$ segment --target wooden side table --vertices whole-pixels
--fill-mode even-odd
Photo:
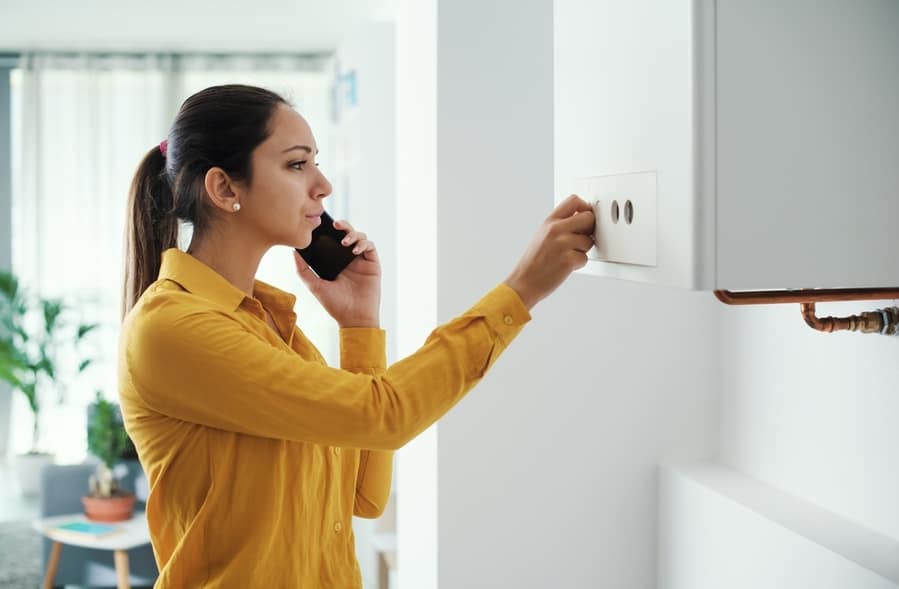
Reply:
[[[122,527],[121,531],[96,539],[86,536],[82,538],[66,534],[60,534],[52,529],[59,525],[78,521],[89,522],[83,513],[58,516],[40,519],[33,522],[33,528],[53,541],[43,586],[44,589],[52,589],[58,566],[63,543],[64,544],[88,548],[113,551],[118,589],[130,589],[130,573],[127,550],[150,543],[150,539],[145,512],[135,512],[131,520],[112,524]]]

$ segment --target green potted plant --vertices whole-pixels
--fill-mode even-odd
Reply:
[[[76,320],[74,308],[60,300],[29,295],[22,290],[15,275],[7,271],[0,271],[0,379],[25,396],[33,417],[32,440],[31,448],[26,454],[17,456],[16,467],[20,490],[26,495],[38,494],[41,469],[53,459],[43,446],[41,412],[50,401],[63,401],[66,385],[76,376],[86,370],[93,360],[83,355],[82,346],[86,336],[96,328],[96,324],[84,324]]]
[[[82,499],[88,519],[99,521],[124,521],[132,517],[135,500],[134,494],[122,491],[114,470],[123,458],[129,446],[130,441],[119,413],[117,405],[103,398],[102,393],[97,391],[92,416],[88,428],[88,447],[90,452],[100,460],[95,473],[89,479],[90,493]]]

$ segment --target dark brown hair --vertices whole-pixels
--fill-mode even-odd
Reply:
[[[252,151],[271,134],[269,123],[277,107],[288,102],[279,95],[266,89],[243,85],[223,85],[208,88],[189,97],[182,105],[169,132],[165,155],[157,145],[149,151],[138,166],[130,190],[126,224],[123,316],[130,310],[147,287],[157,279],[163,250],[177,246],[179,220],[191,222],[195,234],[201,234],[209,225],[210,213],[205,195],[205,175],[211,167],[221,167],[232,179],[249,183],[252,179]]]

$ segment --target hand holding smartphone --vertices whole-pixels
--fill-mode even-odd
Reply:
[[[332,282],[357,256],[352,252],[353,246],[343,246],[340,241],[346,236],[348,232],[334,228],[334,221],[327,212],[323,212],[321,218],[321,224],[313,230],[310,245],[304,249],[294,248],[319,277]]]

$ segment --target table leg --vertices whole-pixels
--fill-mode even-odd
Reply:
[[[44,581],[43,589],[52,589],[54,581],[58,568],[62,544],[58,542],[53,542],[51,548]]]
[[[116,550],[114,553],[115,566],[117,578],[117,589],[130,589],[130,578],[129,563],[127,551],[121,550]]]
[[[379,551],[377,556],[378,564],[378,589],[389,589],[389,568],[384,553]]]

